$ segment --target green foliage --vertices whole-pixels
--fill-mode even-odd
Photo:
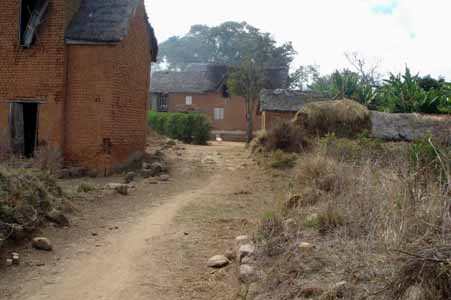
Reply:
[[[244,22],[240,23],[236,22],[226,22],[218,26],[210,27],[203,25],[194,25],[186,35],[179,37],[175,36],[160,44],[160,55],[165,63],[167,63],[170,70],[182,70],[187,67],[190,63],[217,63],[231,65],[239,65],[246,58],[252,58],[257,62],[269,66],[289,66],[293,59],[296,53],[291,43],[286,43],[279,46],[269,33],[265,33],[254,27]]]
[[[295,154],[286,153],[281,150],[277,150],[273,152],[272,151],[271,157],[270,164],[272,168],[281,169],[285,169],[294,167],[296,163],[297,158]]]
[[[148,115],[149,126],[160,134],[168,136],[168,137],[182,141],[186,143],[202,144],[207,144],[210,136],[211,126],[206,116],[199,113],[170,113],[150,111]]]
[[[429,76],[421,77],[412,74],[407,67],[404,74],[390,74],[389,78],[383,82],[382,86],[376,86],[366,79],[361,74],[348,70],[336,71],[329,75],[321,76],[317,76],[309,87],[312,90],[326,95],[335,99],[349,98],[367,106],[376,107],[380,110],[395,113],[411,113],[415,112],[437,114],[451,114],[451,83],[447,83],[442,79],[436,80]]]
[[[421,78],[417,75],[412,75],[411,70],[407,67],[404,74],[391,74],[389,79],[385,80],[385,84],[379,89],[379,108],[384,111],[396,113],[410,113],[414,112],[431,113],[451,113],[451,85],[444,82],[434,82],[427,78]]]
[[[362,104],[367,105],[371,104],[375,99],[376,96],[375,89],[364,81],[358,73],[346,69],[341,71],[338,70],[330,75],[319,77],[309,86],[311,90],[324,94],[335,99],[343,99],[345,98],[352,99]]]
[[[409,160],[412,171],[422,176],[429,177],[430,175],[435,176],[440,180],[444,180],[446,185],[449,179],[451,167],[451,151],[450,147],[443,146],[433,141],[432,137],[427,137],[423,139],[415,142],[410,145],[409,152]]]

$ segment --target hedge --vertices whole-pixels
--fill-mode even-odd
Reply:
[[[160,134],[188,143],[203,145],[207,144],[210,136],[211,127],[210,123],[206,117],[199,113],[171,113],[150,111],[148,115],[149,126]]]

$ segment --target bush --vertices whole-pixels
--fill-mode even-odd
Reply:
[[[255,139],[251,143],[251,150],[254,152],[261,152],[263,151],[270,152],[279,150],[284,152],[293,153],[298,153],[310,149],[313,143],[310,138],[302,128],[296,128],[290,123],[283,122],[279,124],[274,128],[267,132],[263,131],[259,133]]]
[[[188,143],[200,144],[202,145],[207,144],[210,136],[211,127],[210,123],[206,117],[199,113],[164,113],[151,111],[148,116],[149,126],[160,134]]]
[[[293,122],[296,128],[303,128],[311,135],[324,136],[333,132],[338,137],[356,137],[367,131],[371,131],[371,122],[369,110],[364,106],[352,100],[337,100],[335,101],[325,101],[309,103],[304,106],[304,108],[297,113]]]
[[[291,168],[295,166],[296,160],[296,156],[293,154],[289,154],[284,152],[280,150],[277,150],[273,152],[272,151],[270,165],[272,168],[281,169]]]

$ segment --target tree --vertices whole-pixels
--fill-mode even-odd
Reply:
[[[240,96],[244,97],[246,106],[247,137],[248,144],[253,139],[253,115],[256,108],[256,102],[258,101],[260,92],[264,85],[263,69],[255,60],[248,58],[243,61],[240,65],[233,68],[229,74],[228,83],[229,91],[234,95]]]
[[[290,42],[283,44],[279,46],[269,33],[265,33],[254,27],[244,22],[240,23],[234,22],[226,22],[218,26],[210,27],[203,25],[194,25],[186,35],[179,37],[175,36],[160,44],[160,57],[166,64],[170,70],[183,70],[188,65],[192,63],[215,63],[239,66],[245,59],[252,58],[258,65],[281,67],[288,67],[292,61],[296,52]]]
[[[363,56],[357,52],[345,52],[345,56],[349,63],[357,74],[360,76],[362,83],[373,87],[377,86],[381,79],[381,75],[378,70],[379,68],[380,60],[373,63],[368,62],[368,59]]]
[[[316,65],[308,65],[304,66],[301,66],[292,73],[290,74],[289,81],[289,85],[290,89],[299,90],[303,90],[307,88],[311,83],[316,81],[320,76],[319,71],[319,67]]]

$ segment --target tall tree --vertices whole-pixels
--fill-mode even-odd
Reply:
[[[203,25],[194,25],[186,35],[179,37],[175,36],[160,44],[160,56],[170,70],[182,70],[191,63],[218,63],[230,65],[239,65],[246,59],[250,58],[254,60],[256,64],[267,66],[288,67],[292,61],[296,53],[290,41],[279,46],[269,33],[262,32],[257,28],[250,25],[244,22],[240,23],[234,22],[226,22],[218,26],[210,27]]]
[[[263,69],[254,59],[245,59],[240,65],[233,68],[229,75],[228,84],[230,92],[235,95],[241,96],[245,99],[246,107],[247,137],[248,144],[253,139],[253,117],[256,106],[256,102],[258,101],[260,92],[264,85]]]
[[[292,89],[297,90],[301,90],[301,91],[307,88],[312,83],[316,81],[317,81],[320,76],[319,70],[319,66],[315,65],[308,65],[304,66],[301,66],[292,73],[290,74],[289,79],[289,87]]]

